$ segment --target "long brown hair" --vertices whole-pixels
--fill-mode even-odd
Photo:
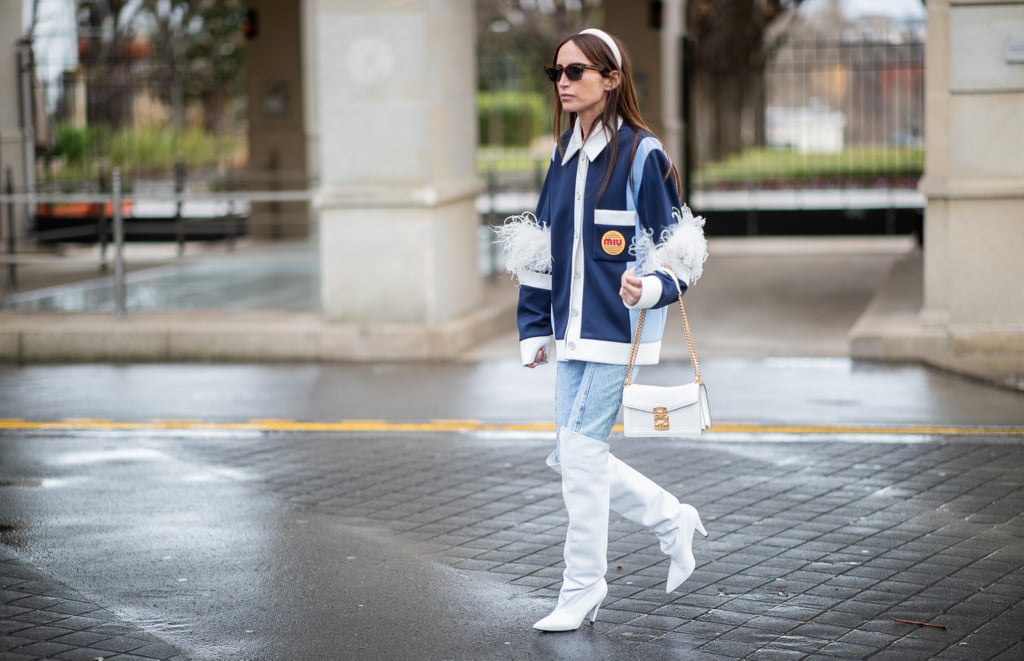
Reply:
[[[619,68],[611,49],[596,35],[577,33],[566,38],[555,48],[551,65],[557,64],[558,53],[562,46],[571,41],[576,45],[592,64],[602,68],[609,73],[602,72],[602,76],[609,77],[611,71],[619,70],[621,83],[607,93],[607,102],[599,120],[604,128],[614,134],[617,116],[634,129],[634,138],[630,156],[631,161],[636,151],[642,130],[656,136],[642,117],[637,97],[630,55],[620,40],[610,34],[620,52],[623,65]],[[552,130],[560,155],[564,153],[564,146],[560,137],[576,121],[576,113],[564,112],[556,84],[554,90],[554,107]],[[611,152],[610,163],[596,199],[600,199],[609,181],[618,156],[619,145],[617,140],[611,139],[610,144]],[[681,181],[674,164],[669,159],[669,166],[664,179],[673,178],[678,195],[682,197]],[[588,135],[595,126],[585,127]]]

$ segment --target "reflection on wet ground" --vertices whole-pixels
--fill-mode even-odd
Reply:
[[[239,310],[318,310],[320,306],[320,256],[317,244],[302,242],[267,246],[236,252],[188,257],[174,263],[129,272],[126,276],[126,306],[129,311],[208,309]],[[80,281],[6,296],[0,291],[0,309],[27,311],[97,312],[115,310],[115,288],[113,276],[86,278]],[[478,269],[482,275],[490,273],[494,266],[493,235],[487,227],[478,229]]]
[[[141,311],[187,309],[261,309],[306,310],[319,308],[319,263],[314,259],[260,261],[232,258],[219,263],[214,261],[157,267],[126,274],[126,306],[128,310]],[[0,309],[22,310],[85,311],[110,311],[114,310],[115,292],[113,280],[107,277],[7,297],[0,302]]]

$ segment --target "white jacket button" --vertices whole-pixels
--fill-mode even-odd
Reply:
[[[567,345],[567,346],[570,351],[575,350],[576,346],[574,342],[569,342]]]

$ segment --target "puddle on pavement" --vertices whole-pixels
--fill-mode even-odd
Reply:
[[[20,548],[25,546],[26,542],[22,533],[24,526],[18,524],[0,520],[0,543],[4,546],[15,548]]]
[[[144,448],[116,448],[107,450],[73,452],[62,454],[55,462],[64,465],[91,465],[105,463],[127,463],[147,461],[167,461],[167,456],[159,450]]]
[[[21,523],[12,522],[0,519],[0,545],[15,548],[21,548],[26,546],[24,532],[28,526]],[[39,488],[45,485],[44,480],[23,478],[0,478],[0,488]]]
[[[0,479],[0,488],[5,487],[43,487],[43,481],[38,479]]]

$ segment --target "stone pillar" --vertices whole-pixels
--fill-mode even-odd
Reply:
[[[317,0],[301,0],[301,33],[304,37],[301,42],[303,105],[303,122],[305,138],[305,169],[309,188],[315,187],[319,181],[319,129],[316,77],[316,49],[315,44]],[[318,214],[313,204],[306,205],[309,215],[310,231],[315,234],[318,230]]]
[[[248,104],[247,108],[250,188],[258,190],[292,190],[305,188],[309,185],[306,130],[305,125],[308,116],[305,107],[303,56],[308,52],[304,45],[304,2],[282,2],[275,0],[248,0],[247,7],[257,14],[258,33],[247,43],[246,52],[248,75]],[[300,202],[253,203],[249,223],[249,234],[257,238],[290,238],[307,236],[310,231],[309,204]]]
[[[926,198],[924,245],[924,301],[920,316],[924,326],[946,340],[940,352],[952,357],[967,355],[1004,356],[1024,353],[1024,159],[1024,33],[1024,2],[973,0],[929,0],[926,54],[926,164],[920,187]]]
[[[662,132],[661,136],[681,175],[691,165],[687,163],[688,153],[686,147],[687,127],[684,120],[684,103],[690,103],[686,97],[690,90],[683,90],[684,42],[686,31],[686,0],[665,0],[662,4],[662,20],[660,44],[661,77],[660,82],[660,96]],[[688,196],[693,192],[688,190],[683,193]]]
[[[23,36],[22,15],[22,2],[0,2],[0,191],[6,186],[8,167],[12,172],[16,191],[23,187],[23,160],[24,146],[20,120],[19,93],[20,82],[18,60],[18,40]],[[25,205],[15,204],[16,228],[23,227],[24,220],[22,211]],[[0,228],[0,236],[6,237],[7,227],[5,221]],[[7,204],[0,215],[6,220]]]
[[[315,40],[321,186],[317,201],[320,216],[321,294],[324,317],[332,322],[442,324],[472,312],[481,303],[482,281],[477,265],[479,220],[474,200],[483,187],[476,174],[474,10],[472,0],[315,0]]]

